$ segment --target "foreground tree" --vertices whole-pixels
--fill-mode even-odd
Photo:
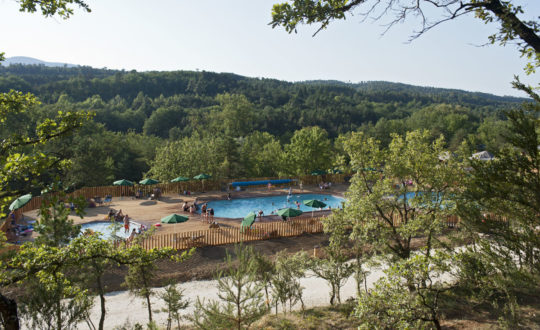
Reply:
[[[432,328],[441,329],[440,297],[442,293],[450,288],[449,284],[441,279],[442,274],[449,271],[449,255],[442,253],[436,252],[430,259],[421,254],[415,255],[408,259],[399,261],[393,264],[385,271],[385,275],[374,284],[374,288],[359,295],[356,315],[361,323],[359,329],[398,329],[421,328]],[[403,290],[404,283],[414,290]]]
[[[446,154],[442,137],[430,143],[430,135],[428,131],[409,132],[405,137],[394,135],[388,148],[381,148],[378,142],[371,138],[366,138],[360,133],[353,133],[349,140],[345,142],[345,148],[351,160],[351,166],[357,170],[347,194],[348,199],[342,219],[354,229],[350,237],[369,245],[374,253],[381,253],[388,256],[390,260],[410,258],[414,237],[424,237],[425,256],[429,257],[435,247],[442,245],[438,238],[446,227],[448,217],[454,213],[455,184],[462,174],[458,163],[453,157],[441,162],[440,157]]]
[[[214,301],[206,302],[197,299],[195,306],[195,312],[192,318],[193,323],[197,328],[204,329],[242,329],[249,328],[251,324],[263,316],[267,311],[262,293],[263,285],[256,281],[256,273],[257,267],[252,248],[236,245],[234,252],[238,261],[236,263],[230,253],[227,253],[226,261],[227,267],[225,271],[220,271],[217,276],[218,286],[218,296],[220,301]]]
[[[286,313],[287,302],[289,305],[289,311],[292,311],[293,306],[300,302],[302,310],[304,310],[304,303],[302,298],[303,294],[303,288],[300,283],[300,278],[305,276],[305,274],[307,267],[308,258],[304,251],[293,255],[288,255],[284,249],[276,255],[275,264],[275,271],[272,277],[272,293],[276,315],[278,312],[278,306],[281,302],[282,312]]]
[[[171,283],[166,287],[164,292],[158,295],[165,303],[165,307],[161,309],[161,312],[167,313],[167,330],[171,330],[173,321],[177,322],[178,329],[181,329],[180,322],[181,316],[179,311],[189,307],[189,300],[184,300],[183,290],[179,290],[176,285]]]
[[[494,160],[487,162],[471,160],[471,170],[462,202],[459,205],[459,211],[469,240],[474,243],[461,255],[461,268],[460,277],[464,285],[472,289],[473,294],[486,301],[494,303],[504,316],[504,323],[509,327],[519,327],[519,310],[515,293],[528,288],[537,288],[540,281],[540,238],[539,234],[540,222],[540,175],[538,171],[540,167],[540,120],[540,97],[529,88],[516,81],[515,86],[529,93],[533,101],[524,105],[521,109],[506,113],[509,120],[510,132],[505,137],[508,145],[499,152]]]
[[[330,287],[330,304],[333,305],[336,303],[341,304],[341,289],[350,276],[354,273],[354,266],[350,263],[347,262],[348,260],[347,256],[343,253],[343,246],[336,244],[331,244],[324,249],[326,253],[326,257],[322,259],[314,258],[309,261],[308,265],[308,269],[312,271],[316,276],[325,280]]]
[[[534,20],[528,21],[519,17],[523,12],[523,8],[514,1],[490,0],[421,0],[417,1],[405,0],[385,0],[372,2],[365,0],[296,0],[273,5],[271,26],[283,26],[289,33],[295,31],[299,24],[317,24],[319,28],[316,33],[325,28],[334,20],[344,19],[349,15],[355,15],[363,20],[373,17],[377,20],[389,16],[388,28],[412,18],[420,20],[419,27],[412,35],[413,39],[442,23],[459,18],[464,15],[473,15],[486,23],[499,22],[499,31],[489,37],[489,42],[504,45],[508,43],[515,44],[522,55],[530,61],[525,70],[532,73],[540,63],[540,49],[539,22]]]

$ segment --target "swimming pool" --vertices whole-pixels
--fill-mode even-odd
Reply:
[[[207,202],[209,208],[213,208],[216,217],[231,218],[243,218],[250,212],[256,213],[260,210],[264,211],[264,215],[270,215],[272,211],[283,208],[290,207],[296,209],[295,200],[301,204],[300,209],[304,212],[309,212],[317,210],[303,204],[304,200],[316,199],[323,202],[332,208],[336,208],[341,207],[345,199],[337,196],[322,194],[294,194],[288,197],[287,195],[236,199],[228,200],[219,200]]]
[[[111,225],[112,223],[108,221],[101,222],[94,222],[83,224],[81,226],[81,233],[83,233],[86,229],[90,229],[95,232],[99,232],[102,233],[101,238],[105,239],[109,239],[113,238],[113,233],[114,231]],[[130,228],[127,233],[124,231],[123,224],[119,222],[115,223],[117,229],[115,235],[115,236],[126,239],[130,236],[132,230],[139,227],[138,223],[130,222]]]

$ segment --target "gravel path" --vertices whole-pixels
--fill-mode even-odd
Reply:
[[[143,300],[129,295],[128,291],[118,291],[106,294],[106,299],[107,313],[105,321],[105,328],[110,329],[123,324],[128,320],[132,324],[139,323],[146,324],[148,319],[147,309],[143,304]],[[301,283],[304,288],[304,301],[307,308],[318,306],[324,306],[329,305],[329,296],[330,290],[325,280],[309,276],[301,279]],[[179,284],[178,287],[184,290],[185,296],[193,302],[197,299],[196,297],[208,299],[217,299],[217,281],[213,280],[207,281],[192,281]],[[347,280],[341,292],[343,301],[350,297],[354,297],[356,290],[356,283],[352,277]],[[368,277],[368,287],[371,287],[374,282],[384,274],[380,269],[374,269]],[[97,325],[100,314],[99,302],[96,298],[95,304],[91,312],[91,318],[95,325]],[[160,326],[166,323],[166,313],[154,313],[153,316]],[[163,307],[162,301],[155,296],[152,300],[152,309],[157,310]],[[182,313],[187,316],[193,312],[193,303]],[[156,288],[154,292],[163,292],[163,288]],[[85,324],[81,324],[80,329],[88,328]],[[299,304],[295,308],[300,309]]]

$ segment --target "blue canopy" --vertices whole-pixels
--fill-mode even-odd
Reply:
[[[253,181],[237,182],[233,182],[230,184],[234,187],[241,186],[246,186],[263,185],[267,185],[268,183],[275,184],[284,184],[292,182],[294,180],[288,179],[279,179],[277,180],[269,180]]]

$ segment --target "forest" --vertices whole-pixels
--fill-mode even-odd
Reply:
[[[17,118],[9,128],[3,127],[0,135],[30,134],[40,122],[57,115],[58,111],[68,112],[85,111],[93,118],[85,122],[82,128],[68,138],[47,145],[43,151],[72,162],[66,173],[42,173],[38,180],[44,185],[58,174],[69,187],[108,185],[115,179],[124,178],[137,181],[146,176],[168,181],[178,175],[192,176],[205,171],[218,178],[265,177],[298,175],[328,169],[351,170],[341,144],[353,132],[361,132],[388,145],[393,133],[402,134],[413,130],[428,129],[434,139],[442,135],[451,151],[465,143],[473,151],[487,150],[495,154],[504,144],[501,138],[507,127],[504,111],[514,108],[528,99],[385,82],[365,82],[354,84],[335,81],[307,81],[294,83],[270,79],[250,78],[228,73],[217,73],[201,71],[149,72],[123,71],[85,67],[50,67],[34,65],[0,66],[0,92],[8,92],[12,89],[36,95],[40,102]]]

